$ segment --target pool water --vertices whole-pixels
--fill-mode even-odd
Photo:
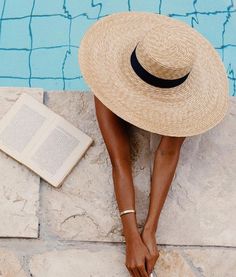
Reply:
[[[213,45],[220,55],[225,66],[230,84],[230,95],[236,96],[236,38],[235,34],[236,22],[236,9],[232,0],[159,0],[123,0],[117,1],[105,0],[101,1],[89,0],[65,0],[57,1],[35,0],[0,0],[0,86],[42,87],[46,90],[90,90],[81,75],[78,60],[78,50],[82,36],[89,26],[101,18],[110,14],[121,11],[150,11],[167,15],[184,21],[202,33]]]

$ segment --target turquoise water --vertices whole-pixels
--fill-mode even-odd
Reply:
[[[42,87],[46,90],[88,90],[89,88],[82,78],[77,58],[78,50],[82,36],[89,26],[101,18],[110,14],[121,11],[151,11],[167,15],[184,21],[196,29],[208,38],[220,55],[225,66],[230,83],[230,95],[236,96],[236,38],[235,34],[236,22],[236,9],[232,0],[153,0],[146,1],[142,0],[123,0],[117,1],[105,0],[101,1],[85,0],[64,0],[59,1],[33,0],[0,0],[0,86],[11,86]]]

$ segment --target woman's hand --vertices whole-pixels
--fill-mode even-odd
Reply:
[[[152,258],[147,248],[143,242],[140,236],[141,235],[139,235],[132,239],[133,240],[126,241],[126,262],[125,264],[131,275],[131,276],[136,277],[149,277],[149,276],[152,271],[151,271],[146,268],[146,263],[150,264],[150,261]]]
[[[159,257],[159,251],[157,247],[156,237],[155,236],[155,232],[152,231],[147,229],[144,227],[141,233],[141,238],[144,243],[148,249],[151,257],[148,259],[147,263],[147,267],[149,274],[153,271],[155,265],[157,260]]]

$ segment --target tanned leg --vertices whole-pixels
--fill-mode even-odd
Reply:
[[[142,239],[152,255],[157,254],[157,258],[149,261],[149,267],[153,268],[159,256],[159,252],[157,246],[155,235],[158,224],[159,217],[168,193],[177,165],[179,158],[181,147],[184,141],[185,137],[176,137],[162,136],[160,143],[155,152],[153,170],[151,181],[150,200],[149,209],[146,221],[143,229],[141,235]]]

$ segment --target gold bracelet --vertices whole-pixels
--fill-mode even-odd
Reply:
[[[125,215],[123,214],[133,213],[131,212],[135,213],[136,211],[133,209],[128,209],[130,210],[125,210],[121,212],[120,211],[120,216]]]

